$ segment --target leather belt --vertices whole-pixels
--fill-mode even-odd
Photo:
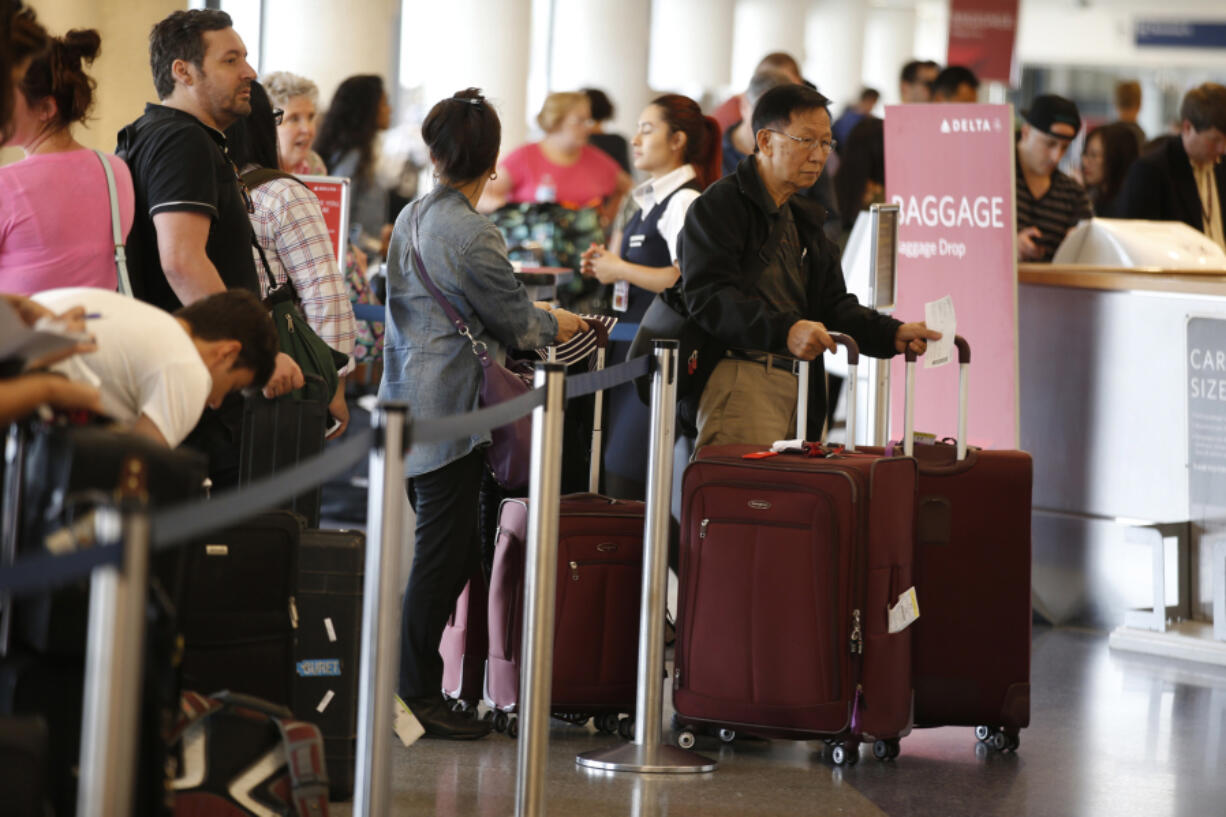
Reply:
[[[766,353],[745,351],[737,349],[727,349],[724,356],[730,359],[761,364],[767,367],[774,368],[797,375],[799,361],[790,357]]]

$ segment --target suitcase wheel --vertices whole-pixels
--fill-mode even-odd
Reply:
[[[694,733],[688,729],[679,733],[677,739],[677,744],[679,748],[687,750],[691,749],[694,747],[696,739]]]
[[[617,732],[619,736],[626,740],[633,740],[635,735],[636,725],[636,719],[633,714],[619,720]]]
[[[477,716],[477,708],[463,699],[456,699],[449,702],[449,706],[452,712],[462,715],[469,719],[475,719]]]
[[[599,731],[610,735],[618,733],[619,725],[619,715],[615,712],[607,712],[597,716],[595,720],[596,726]]]
[[[892,760],[898,757],[900,753],[900,748],[899,739],[880,739],[875,741],[873,745],[873,755],[880,761]]]
[[[493,719],[494,727],[495,731],[502,733],[507,732],[510,719],[508,713],[502,711],[498,711],[494,714]]]
[[[725,728],[718,729],[718,736],[721,741],[725,743],[732,743],[736,737],[736,730]]]
[[[833,763],[837,766],[853,766],[859,761],[859,744],[856,742],[840,743],[835,744],[831,752],[831,758]]]
[[[518,716],[510,716],[506,729],[507,736],[513,739],[517,739],[519,733],[518,720]]]
[[[1020,735],[1016,732],[1005,731],[1004,729],[996,729],[984,725],[976,726],[975,732],[976,738],[998,752],[1014,752],[1020,747]]]

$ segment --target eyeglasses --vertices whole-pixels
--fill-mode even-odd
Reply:
[[[838,141],[833,139],[821,140],[814,138],[803,138],[792,135],[783,131],[770,128],[764,128],[764,130],[781,135],[785,136],[794,142],[800,145],[803,150],[810,153],[814,148],[820,146],[824,153],[828,155],[837,147]]]
[[[274,108],[272,112],[273,118],[276,125],[279,126],[282,124],[284,116],[284,110],[279,108]]]

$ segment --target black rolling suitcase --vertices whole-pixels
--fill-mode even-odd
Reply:
[[[244,486],[253,481],[285,469],[322,452],[325,434],[330,415],[325,404],[314,400],[300,400],[288,395],[271,401],[256,393],[246,398],[243,408],[239,471],[239,485]],[[309,527],[317,527],[320,521],[321,491],[318,485],[284,503],[281,507],[301,514]]]
[[[352,795],[357,733],[357,705],[365,550],[365,537],[361,532],[308,530],[301,537],[297,596],[298,628],[294,659],[292,709],[296,718],[316,724],[323,735],[332,800],[346,800]]]
[[[203,497],[207,463],[203,456],[187,450],[171,450],[139,435],[102,428],[97,417],[71,422],[62,417],[51,421],[32,419],[10,425],[6,447],[3,533],[0,537],[0,561],[13,561],[17,556],[92,544],[91,511],[112,499],[125,459],[137,455],[148,469],[147,490],[151,510]],[[70,586],[15,601],[8,612],[0,611],[0,656],[13,638],[40,655],[84,656],[89,583],[83,580]],[[179,551],[154,554],[151,570],[158,576],[175,577],[179,571]]]
[[[182,688],[208,694],[224,690],[251,695],[282,706],[290,706],[294,640],[297,617],[295,602],[300,541],[306,526],[301,516],[289,511],[271,511],[254,517],[238,525],[217,531],[188,546],[187,571],[178,618],[185,645]]]

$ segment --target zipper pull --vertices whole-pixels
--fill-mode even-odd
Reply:
[[[575,582],[579,581],[580,576],[578,570],[579,565],[577,561],[570,561],[569,565],[571,569],[571,580]]]
[[[854,609],[852,616],[853,621],[850,639],[850,650],[851,654],[856,655],[862,654],[863,650],[863,644],[861,622],[861,613],[859,609]]]
[[[700,540],[706,539],[708,525],[710,520],[707,518],[701,519],[699,535]]]
[[[292,316],[286,313],[285,317],[287,324],[287,328],[290,333],[294,333],[294,327],[293,323]]]

